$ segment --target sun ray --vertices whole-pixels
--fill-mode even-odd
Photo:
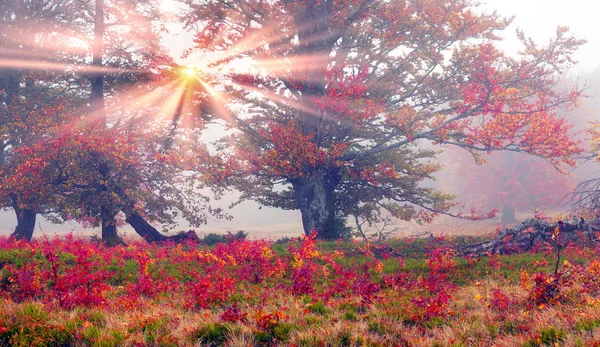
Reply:
[[[281,80],[302,80],[303,83],[321,83],[323,75],[323,68],[326,68],[329,58],[325,56],[303,56],[285,60],[277,59],[273,59],[261,60],[255,63],[256,69],[267,75],[274,76]]]
[[[147,73],[147,70],[135,69],[114,68],[112,67],[88,65],[72,64],[55,62],[40,60],[25,60],[0,58],[0,68],[11,70],[19,70],[23,69],[32,70],[37,70],[69,72],[90,73]]]
[[[60,59],[59,55],[69,53],[76,54],[72,52],[60,52],[46,48],[41,49],[37,46],[31,46],[29,49],[26,45],[22,48],[0,47],[0,58],[7,59],[21,59],[25,60],[30,59],[38,59],[42,61],[52,61],[52,59]],[[81,55],[85,54],[80,50],[76,52]]]
[[[165,94],[170,93],[175,89],[180,81],[176,80],[161,84],[149,91],[145,89],[140,89],[140,86],[135,86],[119,93],[119,99],[115,102],[110,102],[113,100],[107,99],[106,106],[103,110],[88,112],[84,118],[87,123],[93,124],[106,115],[109,119],[109,123],[119,123],[127,120],[123,118],[130,118],[127,122],[138,122],[131,119],[133,112],[140,111],[146,108],[157,105],[159,100],[163,100]],[[123,114],[128,113],[128,117],[114,117],[119,113]],[[81,110],[85,112],[87,110]]]
[[[269,55],[271,53],[279,53],[297,46],[293,41],[294,35],[291,36],[287,33],[280,30],[273,25],[265,25],[264,27],[235,44],[224,52],[216,59],[209,64],[215,66],[228,62],[232,59],[250,52],[264,46],[269,46],[268,50],[263,54]],[[324,33],[320,35],[313,35],[303,43],[309,44],[333,37],[334,33]],[[300,26],[295,32],[300,32],[309,28]],[[259,53],[259,61],[262,60]]]
[[[198,77],[200,73],[199,68],[193,65],[186,65],[180,72],[183,78],[184,78],[191,81],[198,78]]]
[[[222,93],[216,90],[210,85],[201,80],[200,79],[200,83],[204,89],[208,92],[211,97],[210,103],[210,107],[214,110],[215,115],[219,118],[229,122],[233,120],[233,119],[230,113],[227,109],[225,105],[229,104],[229,99]]]
[[[258,93],[269,100],[284,106],[289,107],[309,115],[317,117],[321,116],[317,109],[307,106],[311,104],[310,102],[307,103],[280,95],[266,90],[241,84],[234,83],[232,84],[236,86],[247,91]]]
[[[171,120],[176,117],[176,114],[180,104],[185,92],[186,81],[180,81],[176,88],[170,94],[164,101],[157,104],[157,106],[161,115],[159,119],[169,119]]]

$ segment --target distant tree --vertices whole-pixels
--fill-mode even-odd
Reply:
[[[452,151],[451,158],[452,162],[451,166],[450,179],[452,186],[459,196],[461,200],[469,206],[487,209],[498,209],[501,213],[501,223],[506,224],[516,222],[515,212],[524,209],[537,209],[561,207],[565,207],[568,201],[567,196],[575,186],[571,178],[566,174],[560,172],[549,163],[542,159],[513,152],[502,152],[483,157],[486,161],[478,166],[469,154]]]
[[[568,107],[578,100],[581,91],[573,89],[557,92],[553,88],[572,63],[571,54],[583,41],[573,39],[562,26],[548,45],[541,48],[519,31],[523,47],[518,57],[508,57],[494,45],[510,21],[494,13],[486,14],[470,0],[434,0],[386,1],[364,0],[274,0],[184,0],[189,9],[183,18],[188,28],[196,28],[195,49],[215,52],[219,58],[211,66],[220,70],[229,81],[205,90],[215,101],[204,106],[205,117],[225,126],[230,132],[217,146],[223,156],[222,170],[210,176],[222,178],[220,182],[242,191],[241,200],[252,199],[264,205],[301,210],[305,234],[316,228],[321,238],[338,238],[338,221],[352,214],[374,221],[389,214],[404,220],[429,221],[439,213],[475,218],[483,216],[450,213],[455,205],[452,196],[424,185],[441,167],[436,163],[437,145],[457,146],[470,151],[518,151],[545,158],[555,164],[572,164],[571,156],[580,151],[577,143],[570,139],[568,123],[554,114],[558,106]]]
[[[596,177],[591,178],[587,178],[578,184],[570,196],[570,201],[574,206],[573,211],[580,215],[586,215],[586,217],[592,217],[596,218],[600,217],[600,178]],[[590,139],[590,150],[591,156],[597,164],[600,160],[600,122],[593,122],[587,131]]]

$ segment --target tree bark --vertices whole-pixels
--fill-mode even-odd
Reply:
[[[512,206],[505,204],[502,209],[501,223],[504,224],[509,224],[518,222],[515,216],[515,208]]]
[[[19,205],[17,196],[13,194],[11,197],[13,208],[15,212],[17,219],[17,225],[11,236],[18,240],[24,240],[31,241],[35,229],[36,217],[36,211],[30,208],[21,208]]]
[[[2,140],[0,140],[0,169],[5,163],[6,159],[5,152],[5,148],[6,146],[4,141]]]
[[[336,187],[335,180],[332,180],[331,173],[325,170],[318,170],[313,172],[310,176],[292,180],[292,184],[298,205],[301,212],[304,231],[307,236],[313,231],[317,232],[318,238],[323,239],[336,239],[340,237],[335,229],[335,218],[336,216],[334,191]]]
[[[112,207],[110,202],[105,201],[102,197],[108,189],[106,185],[97,182],[95,190],[100,201],[101,234],[103,242],[108,246],[123,245],[125,244],[117,232],[116,221],[116,214],[118,213],[118,209],[113,206]],[[110,167],[106,162],[102,162],[99,164],[98,171],[105,180],[108,180],[108,176],[110,172]]]

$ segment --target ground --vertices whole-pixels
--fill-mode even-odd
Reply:
[[[455,250],[462,238],[450,238],[442,242],[430,240],[392,240],[386,243],[368,244],[361,242],[318,242],[311,238],[278,243],[261,240],[236,240],[209,247],[201,244],[153,245],[131,240],[128,246],[107,248],[100,244],[75,237],[41,239],[29,244],[0,238],[0,345],[127,346],[220,346],[555,346],[600,346],[600,257],[594,245],[573,245],[561,254],[559,270],[555,273],[556,254],[542,245],[533,252],[508,255],[486,255],[479,258],[458,256]]]

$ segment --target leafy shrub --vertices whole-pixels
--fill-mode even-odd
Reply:
[[[229,231],[225,234],[210,233],[204,236],[200,241],[203,244],[210,246],[214,246],[221,243],[229,243],[233,241],[243,241],[247,239],[248,233],[242,230],[232,233]]]
[[[503,311],[507,309],[511,304],[511,299],[504,293],[499,289],[496,289],[492,291],[490,302],[490,307],[498,311]]]

